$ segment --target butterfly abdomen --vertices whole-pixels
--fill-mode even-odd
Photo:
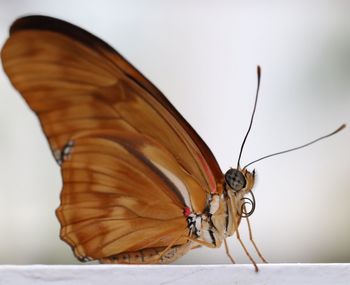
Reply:
[[[106,258],[100,259],[100,263],[117,264],[150,264],[154,263],[163,264],[167,264],[173,262],[182,256],[186,253],[191,249],[191,243],[185,243],[187,244],[173,246],[164,252],[166,247],[149,248],[137,251],[131,252],[126,252],[111,256]]]

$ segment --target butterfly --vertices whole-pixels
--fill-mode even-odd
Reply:
[[[28,16],[16,20],[10,28],[10,35],[1,52],[3,67],[12,83],[38,117],[55,159],[61,168],[63,187],[60,198],[61,202],[55,213],[61,225],[60,236],[72,249],[76,257],[81,261],[98,260],[103,263],[170,263],[199,246],[218,248],[224,243],[227,255],[234,262],[226,243],[226,238],[236,234],[244,250],[257,269],[256,265],[240,238],[238,228],[242,219],[246,217],[251,235],[248,217],[254,211],[255,201],[252,190],[256,173],[238,165],[223,173],[210,149],[196,132],[160,91],[112,47],[83,29],[58,19],[44,16]],[[260,258],[265,261],[262,256],[251,237],[252,242]],[[252,209],[247,209],[249,203]]]

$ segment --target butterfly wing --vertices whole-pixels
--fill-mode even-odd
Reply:
[[[222,173],[212,153],[200,137],[162,94],[148,80],[107,44],[85,31],[64,21],[42,16],[30,16],[18,20],[12,25],[9,38],[3,48],[1,55],[4,68],[14,86],[22,95],[30,107],[38,116],[55,158],[62,166],[63,187],[60,207],[56,210],[61,226],[61,238],[71,245],[77,257],[99,259],[123,252],[168,245],[182,235],[187,226],[184,210],[188,206],[193,212],[201,213],[206,206],[208,193],[219,191],[216,185],[222,182]],[[186,243],[186,239],[179,239],[176,244]]]

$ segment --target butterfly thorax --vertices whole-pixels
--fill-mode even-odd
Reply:
[[[247,211],[245,207],[247,200],[246,195],[250,193],[254,184],[254,178],[255,172],[251,173],[246,170],[240,170],[230,169],[225,175],[225,180],[222,185],[223,189],[222,194],[213,193],[208,196],[207,207],[203,213],[199,214],[191,213],[188,217],[188,225],[191,233],[199,242],[212,247],[220,247],[224,239],[234,234],[240,222],[241,218],[247,216]]]

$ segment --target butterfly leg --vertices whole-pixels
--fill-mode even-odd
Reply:
[[[184,255],[190,250],[192,249],[192,242],[188,242],[185,244],[181,245],[170,248],[165,252],[163,251],[161,254],[161,258],[159,263],[167,264],[173,262]]]
[[[162,261],[163,256],[167,254],[169,254],[169,250],[171,250],[176,242],[180,239],[184,237],[184,234],[181,234],[180,236],[175,239],[174,240],[174,241],[169,244],[162,252],[158,253],[158,254],[155,258],[156,263],[158,263],[161,259]],[[186,227],[185,231],[185,235],[186,234],[188,230]],[[186,245],[189,243],[184,244]],[[188,251],[190,249],[189,247]],[[169,264],[171,262],[170,260]]]
[[[226,239],[224,239],[224,243],[226,255],[227,255],[233,264],[234,264],[236,263],[229,251],[229,249]]]
[[[199,243],[198,244],[195,248],[200,247],[203,245],[208,247],[211,248],[217,248],[217,246],[211,243],[199,240],[189,237],[188,236],[188,240],[189,240],[195,243]],[[233,264],[235,264],[235,262],[232,256],[229,251],[228,245],[227,244],[226,239],[224,240],[225,250],[227,255]]]
[[[160,249],[161,248],[143,250],[143,253],[146,258],[144,258],[144,262],[142,263],[153,264],[168,264],[173,262],[184,255],[185,254],[191,249],[191,242],[188,242],[188,243],[181,245],[174,246]],[[151,251],[149,250],[155,250],[155,255],[152,251],[152,255],[145,256],[145,252],[146,254]]]
[[[250,222],[248,217],[246,217],[246,219],[248,227],[249,234],[249,238],[255,249],[255,250],[259,257],[262,261],[264,263],[268,263],[261,253],[256,244],[253,238],[252,230],[251,227]]]
[[[240,235],[237,227],[236,234],[237,240],[239,241],[245,253],[255,268],[256,273],[257,272],[259,271],[258,267],[256,263],[252,257],[249,253],[243,242],[240,237]]]
[[[241,239],[238,228],[238,224],[236,219],[233,219],[234,226],[236,230],[236,237],[239,242],[241,245],[245,253],[255,268],[256,273],[257,272],[259,271],[258,267],[256,263],[252,257],[249,253],[246,247]]]
[[[198,244],[198,246],[203,246],[201,245],[211,248],[217,248],[217,246],[216,245],[209,242],[204,241],[196,239],[191,237],[187,237],[188,240]]]

